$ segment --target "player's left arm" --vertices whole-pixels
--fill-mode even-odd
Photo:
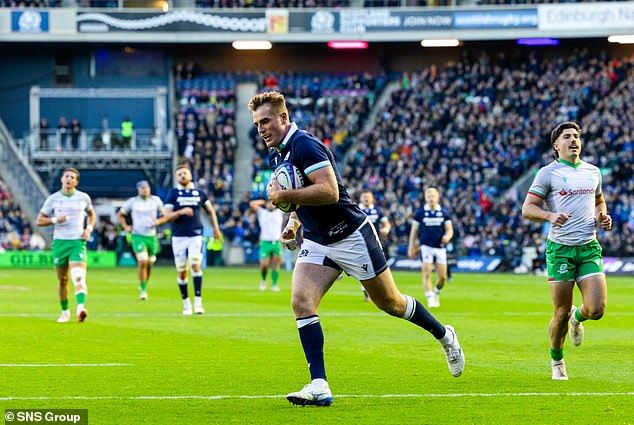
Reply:
[[[209,214],[214,228],[213,233],[214,231],[214,238],[217,239],[221,237],[220,227],[219,226],[217,216],[214,208],[210,200],[207,200],[204,205],[204,207],[205,211]]]
[[[83,232],[82,237],[83,240],[89,240],[96,223],[96,215],[94,209],[90,209],[86,211],[87,215],[87,225]]]
[[[450,220],[446,220],[448,221],[445,221],[444,226],[445,231],[442,238],[441,237],[441,242],[443,245],[447,245],[451,240],[453,238],[454,232],[452,223]]]
[[[418,236],[419,224],[416,220],[412,220],[409,238],[408,247],[408,258],[415,259],[420,251]]]
[[[387,236],[391,230],[392,227],[389,219],[385,216],[384,215],[380,222],[380,227],[379,232],[382,237],[387,237]]]
[[[607,214],[607,205],[602,193],[596,197],[595,202],[595,214],[596,220],[601,229],[607,231],[611,230],[612,226],[612,220],[611,216]]]

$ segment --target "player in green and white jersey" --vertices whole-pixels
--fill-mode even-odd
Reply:
[[[79,171],[73,168],[66,168],[63,172],[61,178],[61,190],[50,195],[45,201],[36,220],[37,226],[45,226],[54,225],[54,231],[52,249],[52,254],[58,280],[59,295],[62,312],[57,321],[61,323],[70,322],[70,312],[68,306],[68,283],[69,275],[73,283],[77,305],[76,310],[77,320],[82,323],[88,314],[85,307],[87,291],[86,276],[86,242],[95,226],[96,218],[91,199],[89,195],[76,189],[79,182]]]
[[[601,189],[602,180],[600,170],[595,166],[581,160],[580,155],[582,148],[580,127],[575,122],[566,122],[557,126],[550,136],[556,160],[539,170],[523,204],[522,213],[528,219],[540,222],[550,222],[552,226],[548,235],[546,258],[554,312],[549,326],[552,379],[568,380],[563,357],[563,347],[569,323],[571,342],[577,346],[582,343],[584,332],[582,322],[586,320],[598,320],[603,316],[607,301],[607,285],[603,269],[602,250],[597,240],[596,229],[597,225],[603,230],[611,230],[612,224]],[[573,289],[576,283],[581,292],[583,304],[577,309],[573,304]],[[540,207],[546,201],[546,211]]]
[[[128,199],[120,209],[117,215],[118,221],[124,231],[131,233],[132,248],[137,260],[140,295],[141,300],[147,299],[147,287],[153,265],[156,260],[156,255],[161,251],[156,230],[156,219],[163,214],[163,202],[158,196],[152,195],[150,185],[146,179],[135,184],[139,195]],[[126,221],[126,216],[130,216],[132,221],[131,227]]]
[[[267,287],[266,277],[270,265],[271,271],[272,283],[271,290],[275,292],[279,292],[278,280],[281,257],[283,249],[279,236],[283,229],[285,214],[280,210],[276,208],[270,200],[259,199],[250,201],[250,208],[256,213],[260,229],[259,248],[259,258],[261,277],[259,288],[263,292]]]

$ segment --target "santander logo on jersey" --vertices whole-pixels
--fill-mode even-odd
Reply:
[[[559,193],[561,196],[565,196],[570,195],[570,196],[579,195],[594,195],[595,193],[595,188],[590,188],[586,189],[572,189],[568,191],[564,189],[560,190]]]

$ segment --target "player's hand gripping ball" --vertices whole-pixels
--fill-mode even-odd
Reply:
[[[274,172],[272,178],[277,181],[283,190],[296,189],[301,189],[304,185],[304,181],[299,169],[292,164],[287,162],[280,165]],[[296,210],[300,205],[289,203],[282,203],[275,205],[281,210],[285,212],[291,212]]]

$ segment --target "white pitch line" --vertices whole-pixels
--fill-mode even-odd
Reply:
[[[549,317],[552,315],[547,312],[455,312],[445,311],[446,315],[463,317],[476,316],[482,318],[499,316],[508,317],[542,316]],[[238,317],[292,317],[292,312],[275,313],[207,313],[199,317],[221,318]],[[182,317],[182,313],[97,313],[98,317]],[[385,313],[379,311],[375,312],[360,312],[356,311],[344,312],[326,312],[320,314],[324,317],[380,317],[385,316]],[[0,313],[0,318],[44,318],[53,317],[53,314],[37,313]],[[619,317],[626,316],[634,316],[634,310],[627,312],[619,312],[609,313],[609,316]]]
[[[103,364],[0,364],[0,367],[121,367],[134,366],[134,364],[105,363]]]
[[[544,393],[534,392],[526,392],[522,393],[451,393],[445,394],[441,393],[419,394],[347,394],[339,395],[335,394],[335,399],[340,398],[372,398],[376,399],[391,398],[460,398],[464,397],[479,398],[507,397],[550,397],[573,396],[605,397],[610,396],[634,396],[634,392],[548,392]],[[207,396],[201,395],[178,395],[174,396],[60,396],[18,397],[0,397],[0,401],[57,400],[86,400],[90,401],[107,400],[197,400],[219,400],[242,399],[282,399],[286,397],[285,395],[211,395]]]

